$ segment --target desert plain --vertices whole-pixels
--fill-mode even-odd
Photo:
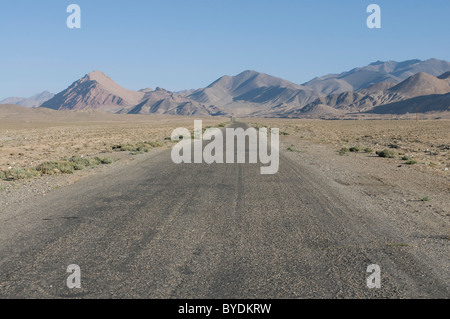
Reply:
[[[402,192],[414,189],[418,192],[408,200],[415,200],[424,203],[432,200],[434,205],[442,204],[444,216],[450,213],[448,197],[450,190],[450,118],[422,115],[419,119],[412,115],[408,118],[345,118],[338,120],[250,118],[235,119],[257,129],[263,127],[280,129],[281,152],[302,160],[308,159],[330,171],[330,178],[349,185],[359,185],[365,177],[358,178],[358,174],[370,172],[377,181],[387,183],[388,188]],[[11,172],[32,169],[43,163],[78,158],[92,158],[97,156],[110,159],[109,165],[101,165],[73,171],[68,174],[54,173],[4,178],[0,180],[0,198],[3,203],[12,204],[18,200],[26,201],[30,194],[45,195],[53,189],[74,183],[101,170],[131,162],[149,152],[171,148],[174,144],[170,140],[171,132],[178,127],[193,129],[194,117],[160,115],[144,115],[110,114],[98,111],[81,112],[65,111],[55,111],[47,109],[30,109],[18,106],[3,106],[0,110],[0,172]],[[231,123],[230,117],[195,117],[203,121],[203,127],[222,127]],[[343,182],[332,174],[357,175],[351,180]],[[393,158],[382,158],[376,153],[387,149],[393,153]],[[374,196],[380,188],[375,183],[369,192]],[[358,163],[362,164],[358,172]]]
[[[155,253],[172,249],[174,261],[151,267],[154,278],[164,278],[169,273],[167,291],[162,288],[151,292],[151,296],[222,296],[279,296],[388,297],[445,296],[448,286],[448,242],[450,238],[450,191],[449,158],[450,120],[436,117],[413,119],[361,119],[349,118],[340,120],[245,118],[232,119],[225,117],[190,117],[159,115],[126,115],[19,108],[15,106],[0,109],[0,166],[3,172],[33,169],[46,162],[69,162],[75,157],[77,164],[97,158],[109,159],[64,173],[57,168],[29,176],[18,174],[0,180],[1,217],[4,222],[4,241],[11,236],[23,236],[24,244],[28,245],[33,227],[45,227],[35,233],[59,232],[65,229],[51,226],[51,221],[60,220],[75,227],[81,220],[73,210],[80,210],[84,225],[97,234],[96,226],[113,233],[122,229],[122,219],[112,228],[105,220],[119,214],[138,224],[128,228],[130,238],[154,229],[171,232],[151,240],[150,245],[162,245],[166,248],[145,248]],[[203,119],[203,127],[242,126],[280,128],[280,174],[266,177],[255,174],[255,166],[251,164],[236,165],[220,164],[180,167],[163,161],[170,160],[169,151],[174,144],[169,138],[174,128],[183,127],[193,130],[194,119]],[[284,259],[272,258],[263,270],[247,291],[219,290],[210,280],[226,281],[228,277],[217,280],[215,267],[204,279],[202,267],[196,268],[197,250],[190,248],[181,256],[174,247],[191,245],[191,241],[177,240],[166,247],[167,242],[183,236],[193,236],[195,245],[203,243],[203,238],[223,236],[233,241],[249,235],[252,243],[265,243],[262,249],[268,254],[281,254],[311,246],[297,253],[313,252],[321,256],[323,267],[329,262],[337,263],[329,274],[319,271],[313,275],[308,273],[309,266],[298,268],[303,274],[290,273],[282,283],[285,290],[278,292],[267,286],[271,274]],[[1,283],[10,295],[51,296],[73,296],[63,287],[44,289],[39,282],[29,287],[17,271],[17,276]],[[385,289],[373,291],[364,288],[365,267],[371,262],[381,263],[388,274],[384,277]],[[88,281],[86,290],[93,296],[108,296],[109,290],[94,291],[97,284],[104,285],[106,279],[99,273]],[[107,257],[118,259],[124,254],[133,258],[135,250],[126,245],[137,242],[127,240],[111,244],[118,249],[125,245],[124,251]],[[116,267],[114,262],[106,264],[119,276],[143,276],[149,259],[145,258],[146,263],[134,274]],[[315,275],[336,286],[319,285],[313,289],[303,289],[300,281],[290,281],[299,278],[315,284]],[[194,274],[212,285],[206,293],[187,279]],[[166,224],[135,220],[134,204],[138,209],[138,217],[146,219],[161,215],[167,218]],[[106,240],[93,241],[87,238],[78,245],[91,247],[96,254],[104,251],[96,249]],[[65,243],[42,251],[56,250],[54,265],[66,262],[60,259]],[[218,249],[227,241],[222,238],[207,255],[226,254],[228,249]],[[58,283],[62,267],[51,266],[51,281]],[[224,230],[235,231],[228,223],[230,218],[240,220],[240,225],[232,237]],[[276,238],[273,248],[259,237],[262,232]],[[142,200],[155,191],[157,198],[142,209]],[[251,263],[259,263],[263,255],[257,248],[252,254]],[[347,237],[348,227],[356,227],[355,240]],[[290,220],[290,215],[303,219],[307,226]],[[303,255],[295,259],[298,264],[311,258]],[[234,264],[217,262],[220,270]],[[112,289],[115,293],[129,295],[129,291]],[[148,290],[139,291],[131,296],[144,296]],[[100,201],[95,197],[98,191],[106,198]],[[248,254],[252,246],[239,246]],[[70,241],[73,235],[57,235]],[[176,206],[166,212],[167,202]],[[86,263],[95,261],[90,252]],[[345,289],[338,288],[345,276]],[[382,150],[393,156],[380,157]],[[179,280],[191,288],[185,291]],[[327,227],[322,232],[315,223]],[[38,243],[40,236],[30,238]],[[182,267],[194,267],[191,272]],[[20,271],[28,273],[27,266]]]

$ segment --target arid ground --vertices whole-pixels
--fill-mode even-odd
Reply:
[[[362,169],[373,172],[377,180],[393,180],[399,189],[407,190],[423,183],[423,198],[436,201],[440,196],[434,194],[450,192],[450,120],[445,119],[431,120],[349,120],[251,119],[240,119],[253,127],[279,128],[283,151],[298,153],[317,161],[322,161],[331,167],[338,162],[348,166],[343,170],[350,174],[355,173],[358,162],[364,163]],[[194,118],[174,116],[114,115],[101,112],[57,112],[45,109],[32,110],[12,107],[0,109],[0,172],[34,168],[45,162],[65,160],[75,157],[86,157],[103,156],[119,162],[128,162],[153,148],[170,148],[173,144],[169,139],[172,130],[178,127],[185,127],[192,130]],[[50,174],[53,176],[23,177],[0,181],[0,192],[15,199],[14,193],[25,186],[43,188],[42,184],[57,187],[79,180],[82,176],[91,174],[95,168],[84,171],[76,171],[72,174]],[[223,125],[230,122],[229,118],[202,117],[203,127]],[[375,152],[388,149],[395,154],[395,158],[381,158]],[[135,149],[140,145],[145,146],[145,152]],[[418,174],[425,174],[429,179],[418,178]],[[386,174],[387,167],[393,172]],[[358,183],[358,178],[350,182]]]
[[[318,120],[238,119],[232,124],[228,118],[204,118],[204,126],[244,126],[280,128],[280,172],[270,176],[259,175],[259,164],[208,164],[176,165],[171,162],[169,148],[174,144],[166,139],[175,127],[193,128],[193,117],[111,115],[48,111],[33,117],[10,113],[0,118],[1,164],[3,170],[31,168],[44,162],[76,158],[110,157],[113,161],[108,165],[97,165],[63,175],[58,168],[48,174],[0,181],[0,246],[1,266],[0,287],[5,297],[53,297],[256,298],[374,298],[449,297],[450,184],[449,165],[450,120],[373,120],[322,121]],[[85,271],[84,288],[76,292],[69,291],[64,285],[65,267],[75,261]],[[367,265],[375,263],[381,265],[383,285],[381,290],[368,290],[365,282]],[[381,157],[376,153],[385,150],[390,157]]]
[[[178,127],[185,127],[192,130],[193,126],[193,119],[189,117],[169,116],[116,115],[99,112],[60,112],[44,109],[31,110],[13,106],[8,109],[1,105],[0,110],[0,170],[6,170],[10,167],[14,168],[33,167],[45,161],[56,161],[74,156],[86,156],[113,153],[112,147],[120,145],[134,145],[145,142],[153,142],[165,144],[169,143],[172,130]],[[205,126],[211,126],[230,121],[229,119],[208,117],[201,118]]]
[[[450,120],[443,119],[437,120],[344,120],[325,121],[319,120],[306,120],[252,119],[248,121],[257,127],[275,127],[280,128],[280,132],[296,140],[329,146],[330,149],[335,149],[337,153],[341,148],[359,147],[363,152],[366,148],[369,154],[386,149],[390,149],[396,153],[397,161],[391,161],[392,164],[404,164],[403,156],[409,157],[417,162],[415,168],[437,173],[439,175],[448,176],[448,168],[450,168]]]

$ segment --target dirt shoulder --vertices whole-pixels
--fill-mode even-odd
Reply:
[[[340,156],[334,147],[318,144],[295,137],[283,137],[281,147],[298,160],[305,162],[325,173],[332,182],[352,190],[383,201],[385,205],[399,208],[406,213],[414,214],[424,211],[445,217],[450,217],[450,202],[448,194],[450,193],[450,175],[442,173],[437,173],[433,170],[424,170],[411,165],[404,164],[402,160],[396,159],[382,158],[373,153],[367,154],[362,152],[354,153],[350,152]]]

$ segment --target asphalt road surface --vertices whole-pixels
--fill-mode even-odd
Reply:
[[[372,298],[449,297],[448,274],[435,274],[432,265],[415,251],[387,246],[386,242],[401,242],[402,235],[395,224],[383,222],[376,214],[376,209],[343,198],[325,179],[315,176],[302,165],[281,154],[279,173],[272,175],[260,175],[261,164],[172,164],[169,150],[162,150],[149,155],[134,164],[86,178],[73,185],[56,190],[34,203],[25,206],[12,216],[0,216],[0,297],[5,298],[317,298]],[[73,263],[81,267],[81,289],[67,289],[67,267]],[[381,266],[381,289],[367,288],[367,267],[372,264]]]

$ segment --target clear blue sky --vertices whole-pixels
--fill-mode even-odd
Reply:
[[[0,6],[0,99],[12,96],[28,96],[46,90],[57,93],[90,71],[100,69],[121,85],[130,89],[159,86],[171,90],[177,90],[204,87],[224,74],[235,75],[247,69],[260,71],[298,83],[302,83],[321,75],[340,72],[379,60],[397,60],[438,58],[450,61],[450,1],[446,0],[341,0],[177,0],[130,0],[126,1],[84,0],[18,0],[10,1],[2,0]],[[66,7],[72,3],[80,5],[82,12],[82,29],[72,31],[66,27]],[[372,3],[380,4],[382,11],[382,29],[368,29],[366,7]]]

